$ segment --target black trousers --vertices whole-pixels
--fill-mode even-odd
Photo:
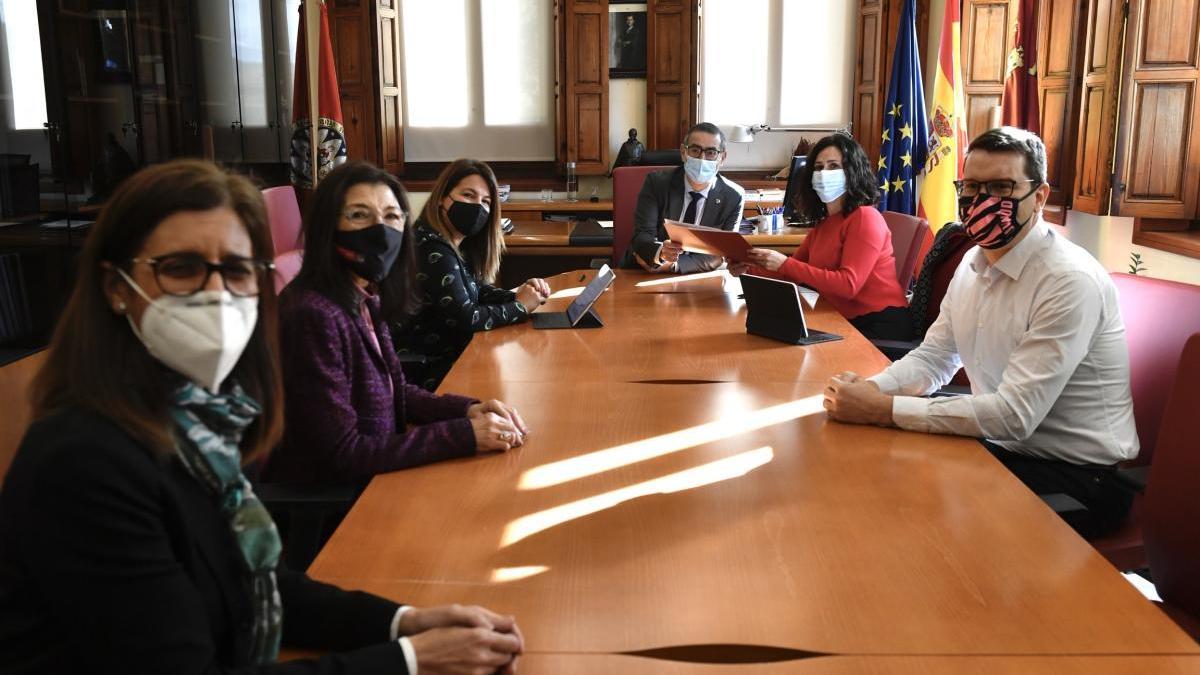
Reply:
[[[854,327],[868,339],[910,341],[914,339],[914,328],[911,315],[907,307],[887,307],[882,310],[858,316],[848,320]]]
[[[1064,520],[1084,538],[1091,539],[1104,535],[1118,527],[1128,515],[1134,495],[1134,489],[1118,477],[1115,465],[1077,465],[1062,461],[1031,457],[1013,452],[986,440],[980,440],[986,449],[1037,495],[1062,493],[1074,498],[1085,506],[1087,510],[1061,514]]]

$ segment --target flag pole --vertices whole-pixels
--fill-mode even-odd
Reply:
[[[319,61],[321,17],[320,9],[325,0],[303,0],[306,17],[306,56],[308,64],[309,118],[310,129],[309,144],[312,190],[316,190],[319,179],[318,162],[319,94]]]

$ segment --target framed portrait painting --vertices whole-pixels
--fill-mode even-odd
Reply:
[[[611,3],[609,7],[609,78],[646,78],[647,51],[646,28],[646,3]]]

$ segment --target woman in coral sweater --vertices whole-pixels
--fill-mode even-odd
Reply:
[[[905,294],[897,279],[890,231],[881,215],[873,206],[878,200],[878,187],[869,161],[860,145],[847,135],[838,133],[822,138],[810,151],[801,181],[796,211],[819,222],[791,257],[768,249],[751,249],[749,263],[730,263],[729,270],[736,276],[746,273],[790,281],[817,290],[867,338],[911,340],[913,332]]]

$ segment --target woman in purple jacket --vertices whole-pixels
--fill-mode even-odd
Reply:
[[[497,400],[482,402],[457,395],[436,395],[406,383],[386,326],[415,301],[415,250],[406,191],[393,176],[365,162],[350,162],[332,171],[319,185],[304,221],[304,261],[301,271],[280,296],[280,338],[287,421],[282,446],[270,457],[263,479],[281,482],[364,482],[376,474],[487,451],[504,451],[521,445],[528,431],[516,410]]]

